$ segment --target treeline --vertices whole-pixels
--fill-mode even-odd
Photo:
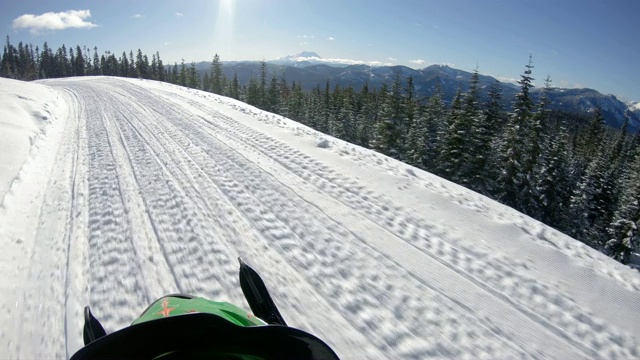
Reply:
[[[284,77],[268,73],[267,64],[263,61],[259,75],[240,85],[236,75],[231,80],[224,76],[219,56],[214,56],[210,71],[200,75],[193,62],[188,66],[184,63],[164,66],[157,52],[150,61],[139,49],[136,58],[131,51],[118,57],[108,51],[99,56],[96,47],[92,52],[79,46],[68,52],[64,46],[54,53],[45,43],[42,50],[20,43],[16,49],[7,38],[0,69],[0,76],[28,80],[63,76],[108,75],[153,79],[204,90],[238,99],[268,111],[282,115],[338,138],[377,151],[455,182],[497,200],[549,225],[625,263],[638,248],[640,217],[640,135],[627,134],[626,126],[619,130],[606,127],[601,113],[597,108],[589,116],[551,111],[546,91],[551,87],[549,77],[540,99],[534,102],[530,93],[533,86],[531,59],[519,81],[520,91],[509,113],[502,107],[501,88],[497,81],[490,90],[487,102],[480,102],[479,71],[474,72],[467,91],[459,90],[452,101],[446,102],[439,90],[425,100],[417,97],[412,78],[402,79],[398,76],[390,83],[376,89],[367,86],[357,89],[325,83],[306,93],[300,83],[288,83]]]
[[[359,90],[326,84],[304,93],[301,84],[288,85],[286,80],[272,75],[269,80],[264,62],[258,78],[253,79],[241,90],[241,99],[250,104],[282,115],[338,138],[382,153],[440,176],[495,199],[551,226],[625,263],[638,248],[638,227],[640,223],[640,136],[629,134],[626,125],[620,130],[606,127],[603,116],[597,108],[589,115],[571,114],[550,110],[548,93],[551,81],[548,77],[541,96],[535,104],[530,93],[533,86],[532,65],[530,60],[519,82],[520,89],[510,113],[502,107],[501,87],[497,81],[490,90],[488,102],[480,102],[479,72],[474,70],[467,92],[459,91],[448,105],[439,90],[426,100],[417,98],[412,78],[402,79],[398,76],[389,84],[383,84],[380,89],[371,89],[366,85]]]

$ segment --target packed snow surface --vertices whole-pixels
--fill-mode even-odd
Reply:
[[[237,256],[241,256],[262,275],[287,322],[321,337],[344,359],[504,358],[640,358],[640,275],[576,241],[513,210],[435,176],[376,153],[327,136],[289,120],[224,97],[162,83],[133,79],[90,77],[23,83],[0,78],[0,185],[8,187],[0,193],[0,353],[3,358],[65,358],[82,346],[82,308],[88,304],[110,333],[131,323],[149,303],[165,294],[181,292],[234,303],[248,309],[239,287]]]

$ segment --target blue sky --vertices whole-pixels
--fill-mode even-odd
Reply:
[[[118,54],[139,48],[148,55],[158,50],[165,63],[211,60],[217,52],[223,61],[272,59],[305,51],[315,51],[324,58],[349,59],[372,63],[403,65],[420,68],[433,64],[446,64],[469,72],[478,66],[481,73],[505,79],[518,79],[531,52],[533,56],[534,74],[538,85],[549,74],[555,87],[589,87],[625,100],[640,101],[640,21],[640,1],[636,0],[453,0],[449,1],[423,0],[385,1],[379,0],[206,0],[160,1],[147,0],[111,1],[23,1],[1,0],[0,24],[15,46],[20,41],[41,46],[45,40],[53,49],[62,45],[98,47],[100,53],[109,50]],[[55,13],[44,17],[39,16],[49,12]]]

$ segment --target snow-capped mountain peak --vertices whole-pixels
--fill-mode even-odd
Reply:
[[[313,58],[322,59],[322,57],[316,53],[312,51],[304,51],[295,55],[284,57],[287,58],[295,59],[308,58]]]

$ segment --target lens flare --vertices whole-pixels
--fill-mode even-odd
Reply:
[[[220,0],[217,12],[217,16],[213,30],[213,44],[215,48],[214,51],[220,54],[228,54],[232,51],[231,47],[233,43],[234,12],[236,0]]]

